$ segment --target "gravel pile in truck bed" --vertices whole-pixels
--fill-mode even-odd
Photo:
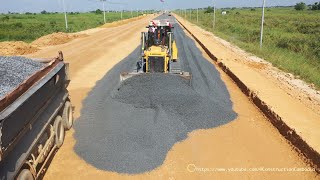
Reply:
[[[44,67],[44,64],[39,62],[34,61],[31,59],[23,57],[15,56],[0,56],[0,99],[20,85],[23,81],[27,79],[33,74],[38,71],[43,67]]]

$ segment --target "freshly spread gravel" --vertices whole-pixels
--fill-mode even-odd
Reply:
[[[136,108],[147,109],[162,109],[168,114],[173,115],[178,120],[182,122],[187,130],[190,131],[197,129],[205,129],[213,127],[219,124],[223,124],[225,119],[230,119],[229,117],[233,115],[233,113],[212,100],[204,97],[194,91],[181,77],[173,75],[163,74],[151,74],[147,75],[136,76],[126,81],[119,87],[117,92],[113,96],[114,99],[120,102],[132,105]],[[183,139],[185,137],[176,137],[179,139]]]
[[[76,144],[74,148],[77,154],[88,163],[101,170],[112,171],[119,173],[132,174],[144,173],[158,168],[164,161],[168,153],[177,142],[187,139],[188,133],[200,129],[210,129],[227,123],[235,119],[237,115],[232,109],[232,103],[228,92],[218,72],[210,62],[203,58],[202,54],[197,48],[193,41],[184,34],[180,27],[175,26],[175,35],[180,55],[180,61],[184,71],[190,71],[193,76],[192,87],[178,76],[163,74],[152,74],[135,76],[119,84],[120,72],[130,71],[139,57],[139,48],[118,64],[101,79],[83,102],[81,115],[74,125]]]
[[[15,89],[20,84],[34,73],[39,70],[45,65],[43,64],[24,57],[14,56],[0,56],[0,99],[8,93]]]

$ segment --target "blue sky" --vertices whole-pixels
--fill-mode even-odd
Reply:
[[[206,7],[212,4],[212,0],[165,0],[165,3],[163,4],[158,0],[106,0],[112,2],[125,3],[123,4],[114,4],[106,3],[106,9],[111,10],[116,10],[125,9],[129,10],[144,9],[163,9],[164,6],[166,9],[189,8]],[[62,0],[0,0],[0,12],[5,13],[9,11],[14,12],[39,12],[43,10],[50,11],[62,11]],[[78,11],[82,12],[94,10],[99,8],[102,9],[102,3],[97,0],[65,0],[66,5],[68,12],[74,11]],[[215,0],[218,8],[227,7],[248,7],[255,6],[253,7],[261,6],[263,0]],[[298,2],[304,2],[308,4],[320,1],[318,0],[266,0],[267,6],[286,5],[293,5]]]

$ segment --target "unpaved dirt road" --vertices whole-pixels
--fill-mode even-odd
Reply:
[[[200,179],[312,179],[320,179],[315,172],[256,172],[250,171],[234,172],[228,172],[228,168],[270,168],[309,168],[287,142],[227,76],[215,68],[206,55],[178,24],[175,24],[175,36],[180,55],[181,66],[186,71],[190,71],[194,77],[192,87],[185,86],[175,79],[164,76],[148,79],[144,82],[134,79],[119,87],[119,72],[130,70],[135,63],[139,56],[140,33],[152,17],[147,17],[123,26],[102,30],[87,37],[75,40],[66,44],[47,48],[31,55],[33,57],[50,57],[56,55],[57,50],[64,50],[65,58],[70,64],[72,80],[69,88],[73,104],[76,108],[75,113],[76,120],[74,129],[68,132],[64,144],[54,157],[45,175],[44,179]],[[135,97],[125,96],[131,93],[130,89],[136,93],[138,89],[144,92]],[[176,100],[172,103],[168,97],[160,98],[156,96],[167,95]],[[183,102],[178,107],[169,105],[177,105],[175,101]],[[148,107],[144,106],[146,100],[150,100]],[[160,104],[153,100],[158,99],[162,100]],[[164,15],[159,18],[169,18]],[[146,94],[146,99],[140,98]],[[151,82],[157,83],[154,87]],[[169,88],[163,87],[167,84]],[[175,90],[174,94],[170,95]]]

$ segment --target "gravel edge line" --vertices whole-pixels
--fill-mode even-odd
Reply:
[[[295,150],[300,154],[301,154],[306,158],[308,163],[315,169],[317,173],[320,173],[320,154],[305,142],[302,137],[297,134],[294,129],[288,126],[277,113],[272,110],[269,105],[264,102],[259,96],[244,83],[223,63],[218,61],[218,58],[211,53],[209,49],[205,47],[203,43],[188,29],[182,24],[182,22],[176,19],[179,24],[188,32],[203,49],[209,57],[213,60],[215,64],[229,76],[235,83],[239,88],[253,103],[268,119],[278,130],[282,136],[286,139],[293,145]]]

